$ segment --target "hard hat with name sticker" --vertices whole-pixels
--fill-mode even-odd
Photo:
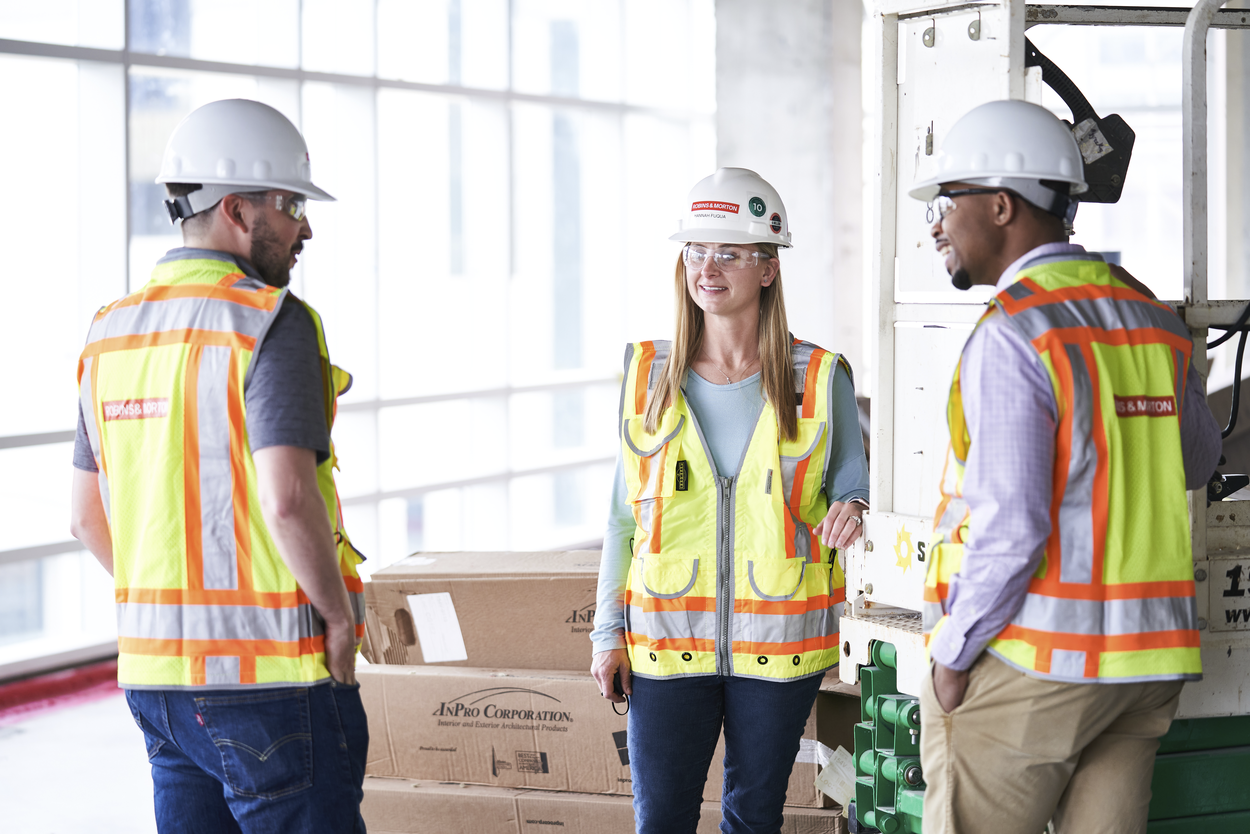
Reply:
[[[747,169],[724,167],[697,183],[689,194],[683,217],[679,221],[679,229],[669,240],[691,242],[741,244],[770,243],[783,247],[792,246],[786,210],[776,190],[755,172]]]

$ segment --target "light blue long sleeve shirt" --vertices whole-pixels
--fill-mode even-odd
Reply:
[[[763,400],[759,373],[733,384],[717,385],[690,371],[683,388],[687,401],[699,423],[718,471],[736,475],[746,446],[752,436]],[[630,541],[636,530],[635,520],[627,500],[627,488],[619,452],[608,526],[604,539],[598,583],[595,628],[590,636],[595,653],[625,647],[623,598],[631,560]],[[829,429],[834,440],[825,478],[825,491],[829,501],[868,500],[869,472],[860,429],[852,379],[840,363],[834,371],[832,410]]]
[[[990,316],[975,330],[963,349],[960,381],[966,423],[972,442],[965,468],[963,496],[971,513],[971,525],[959,572],[952,578],[948,598],[949,618],[929,646],[932,659],[955,670],[967,670],[993,638],[1012,620],[1023,604],[1031,577],[1040,563],[1051,528],[1052,472],[1054,463],[1057,408],[1052,383],[1035,349],[998,314]],[[1203,487],[1216,466],[1222,447],[1219,428],[1206,403],[1203,381],[1190,364],[1180,429],[1187,489]],[[1034,249],[1006,269],[996,287],[1000,291],[1009,287],[1027,262],[1042,256],[1085,252],[1082,246],[1054,242]]]

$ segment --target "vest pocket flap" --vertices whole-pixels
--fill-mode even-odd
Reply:
[[[767,601],[782,602],[792,600],[803,586],[807,565],[806,560],[796,559],[748,561],[748,580],[752,590],[757,597]]]
[[[796,438],[792,441],[781,441],[780,446],[780,458],[784,461],[798,461],[806,459],[818,448],[824,436],[826,423],[808,419],[798,419]]]
[[[649,596],[661,599],[676,599],[684,596],[692,590],[698,577],[699,558],[652,556],[640,558],[640,573],[644,589]]]
[[[640,457],[651,457],[663,448],[671,441],[678,436],[684,425],[684,415],[677,418],[675,427],[670,419],[663,420],[656,434],[647,434],[643,426],[644,418],[640,416],[626,420],[623,426],[623,437],[627,445],[632,452]]]

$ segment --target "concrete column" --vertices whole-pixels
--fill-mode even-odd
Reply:
[[[845,355],[857,371],[863,367],[863,275],[861,41],[863,5],[855,0],[789,0],[783,3],[754,0],[716,0],[717,165],[754,169],[777,189],[786,205],[795,246],[781,255],[790,329],[795,335]],[[865,388],[867,378],[857,374],[857,388]]]

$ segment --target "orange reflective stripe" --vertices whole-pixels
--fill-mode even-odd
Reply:
[[[193,685],[204,685],[207,683],[206,664],[206,659],[204,655],[188,657],[190,667],[188,684]],[[120,638],[119,645],[122,639],[129,639],[127,638]],[[124,648],[119,651],[126,651]]]
[[[163,331],[139,335],[133,335],[104,338],[88,344],[81,353],[83,357],[96,356],[107,352],[129,350],[175,344],[188,344],[208,346],[224,346],[252,351],[255,346],[255,338],[233,332],[205,330],[189,328],[181,330]]]
[[[628,606],[632,605],[647,613],[671,611],[688,611],[711,612],[716,611],[716,599],[711,597],[689,595],[674,599],[664,599],[634,592],[627,587],[624,598],[624,604]]]
[[[923,591],[923,601],[935,603],[944,603],[949,595],[949,584],[940,582],[933,586],[925,585]]]
[[[186,558],[185,565],[187,586],[191,589],[203,589],[203,565],[199,462],[200,456],[198,422],[198,383],[199,367],[202,354],[202,345],[193,345],[189,353],[184,374],[183,401],[184,418],[183,431],[183,454]]]
[[[1200,644],[1200,633],[1196,630],[1172,630],[1119,635],[1089,635],[1042,631],[1009,624],[997,637],[1002,640],[1022,640],[1040,649],[1095,652],[1118,652],[1170,648],[1198,648]]]
[[[1165,305],[1147,298],[1132,288],[1093,283],[1081,284],[1048,290],[1044,289],[1031,278],[1023,277],[1017,282],[1033,290],[1033,294],[1018,300],[1003,292],[995,297],[994,304],[1000,304],[1006,312],[1013,314],[1034,307],[1067,301],[1084,300],[1092,300],[1104,298],[1138,302],[1145,301],[1163,309],[1169,309]]]
[[[242,684],[256,683],[256,656],[244,655],[239,657],[239,682]]]
[[[215,284],[154,285],[125,297],[108,306],[104,312],[110,312],[115,309],[136,306],[141,303],[183,298],[200,298],[225,300],[255,309],[272,310],[276,304],[278,294],[244,289],[235,289],[232,285],[247,277],[241,273],[232,273],[225,276]]]
[[[824,635],[806,638],[798,641],[776,642],[757,642],[733,641],[733,654],[763,655],[798,654],[838,648],[839,636],[836,632],[834,634]]]
[[[324,652],[324,636],[318,635],[291,641],[255,640],[214,640],[156,639],[125,637],[118,637],[119,652],[130,654],[173,657],[187,656],[195,663],[199,657],[201,665],[205,656],[272,657],[298,658],[302,655],[320,654]]]
[[[828,352],[820,348],[815,348],[810,356],[805,376],[804,397],[802,409],[802,417],[811,419],[815,414],[815,399],[808,392],[817,393],[817,385],[823,356]]]
[[[239,590],[246,591],[253,589],[250,514],[248,496],[243,399],[241,374],[235,373],[233,367],[237,361],[237,354],[232,350],[230,361],[232,368],[228,376],[227,395],[231,464],[233,516],[236,547],[236,562]]]
[[[1029,592],[1046,596],[1079,600],[1101,601],[1194,596],[1196,584],[1191,580],[1105,584],[1084,584],[1062,583],[1055,579],[1039,579],[1035,578],[1030,581]]]
[[[304,591],[276,592],[264,592],[221,589],[133,588],[115,589],[115,601],[119,603],[141,603],[177,606],[184,605],[213,605],[234,606],[249,605],[269,609],[290,608],[311,604]]]
[[[654,341],[641,342],[642,350],[635,381],[635,414],[640,415],[645,414],[647,403],[647,390],[650,373],[651,365],[656,353]]]
[[[634,638],[630,641],[636,649],[642,649],[656,651],[680,651],[715,652],[715,640],[688,637],[684,638],[667,638],[653,639],[645,635],[634,632],[628,632]]]
[[[1106,330],[1088,327],[1071,327],[1069,328],[1055,328],[1032,340],[1031,344],[1040,352],[1051,350],[1053,356],[1056,346],[1062,351],[1062,346],[1070,344],[1087,345],[1093,343],[1119,347],[1128,346],[1139,347],[1166,344],[1181,351],[1192,350],[1192,343],[1166,330],[1155,328],[1142,328]]]

